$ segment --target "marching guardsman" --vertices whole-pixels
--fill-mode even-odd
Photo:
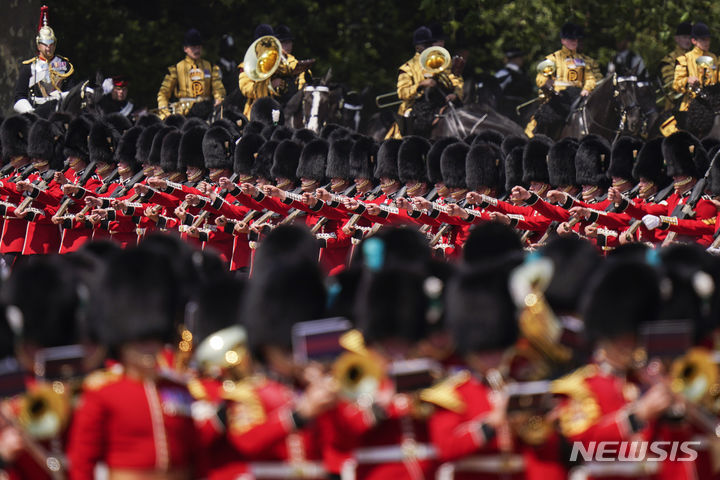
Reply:
[[[639,345],[639,329],[658,319],[662,303],[659,276],[653,268],[639,261],[619,260],[606,264],[592,282],[583,313],[586,330],[595,348],[592,362],[570,374],[553,382],[552,391],[564,399],[557,411],[558,427],[561,434],[570,442],[581,442],[584,448],[594,441],[630,441],[649,435],[654,422],[673,402],[672,392],[667,382],[656,381],[641,396],[639,387],[627,377],[634,363],[634,354]],[[577,468],[584,473],[583,478],[648,478],[652,473],[647,468],[653,466],[640,460],[631,462],[588,462]]]
[[[641,220],[647,215],[656,216],[656,219],[649,219],[645,226],[650,229],[659,228],[667,229],[668,225],[677,223],[681,214],[679,210],[691,200],[696,203],[692,205],[694,213],[693,218],[697,220],[714,219],[716,215],[716,208],[710,201],[702,196],[695,198],[691,198],[695,185],[705,174],[709,166],[709,160],[706,152],[699,140],[689,133],[681,131],[673,134],[663,140],[662,147],[663,158],[667,164],[667,175],[673,179],[674,193],[668,197],[666,202],[655,204],[635,204],[621,195],[617,189],[611,188],[608,193],[608,200],[614,202],[616,206],[616,211],[626,213],[637,220]],[[670,243],[677,235],[671,232],[663,239],[663,244]],[[713,240],[706,238],[704,244],[708,245]]]
[[[0,208],[4,220],[0,242],[0,250],[7,265],[11,266],[22,252],[27,225],[27,221],[12,214],[14,210],[23,199],[22,192],[17,187],[17,182],[24,179],[34,180],[34,168],[31,163],[28,154],[28,138],[31,122],[26,116],[14,115],[6,119],[0,127],[0,136],[4,160],[13,166],[14,174],[0,182],[0,193],[2,197]]]
[[[431,47],[434,42],[432,30],[425,26],[420,26],[413,34],[413,43],[415,50],[415,55],[399,68],[397,87],[398,98],[402,101],[397,113],[401,117],[407,117],[414,103],[423,93],[426,89],[438,86],[438,80],[430,74],[425,72],[420,63],[420,54],[426,49]],[[462,98],[463,79],[450,72],[443,72],[443,75],[447,75],[453,87],[453,92],[445,92],[447,101],[454,101]],[[402,138],[403,132],[400,131],[399,125],[395,122],[385,138]]]
[[[187,114],[195,102],[213,101],[215,106],[219,105],[225,97],[225,90],[220,75],[219,67],[202,58],[203,52],[203,42],[199,30],[191,29],[185,33],[183,47],[186,57],[175,65],[171,66],[163,81],[157,96],[159,113],[160,118],[164,118],[173,113]],[[177,112],[171,109],[170,103],[171,97],[176,97],[180,107]]]
[[[110,259],[93,298],[97,303],[98,335],[103,343],[112,349],[112,356],[118,363],[109,369],[93,373],[85,379],[82,394],[72,421],[67,452],[71,480],[93,479],[95,466],[101,462],[108,466],[110,478],[161,478],[175,480],[189,480],[197,477],[194,473],[201,454],[196,428],[191,413],[193,399],[185,384],[160,373],[159,358],[166,344],[173,340],[176,324],[185,306],[180,294],[186,288],[178,277],[179,268],[173,264],[168,255],[160,255],[149,248],[137,247],[119,252]]]
[[[693,48],[684,55],[677,57],[674,78],[672,86],[675,91],[684,94],[679,110],[686,112],[691,101],[700,90],[707,86],[716,84],[718,80],[718,61],[716,56],[710,52],[711,31],[705,23],[697,22],[692,26],[692,36],[691,40]],[[705,57],[709,58],[708,62]]]
[[[292,50],[292,41],[283,47],[282,42],[272,27],[267,24],[259,24],[254,31],[254,40],[269,36],[276,37],[281,44],[281,52],[277,53],[283,57],[279,66],[273,76],[260,80],[254,80],[244,69],[244,63],[239,65],[240,72],[238,80],[239,89],[247,99],[243,114],[251,120],[259,120],[254,116],[253,105],[257,99],[267,97],[278,98],[302,89],[306,82],[304,73],[314,61],[308,60],[299,62],[290,52],[284,49],[289,46]],[[286,42],[292,39],[289,30],[280,34]]]
[[[678,58],[684,55],[693,48],[691,41],[692,25],[689,21],[678,24],[674,38],[675,48],[665,56],[661,60],[659,65],[661,78],[665,95],[665,110],[671,110],[678,105],[676,97],[677,93],[673,91],[673,86],[675,74],[675,69]]]
[[[82,295],[90,286],[64,257],[56,256],[38,256],[14,269],[10,279],[3,286],[2,301],[9,306],[5,316],[12,329],[9,335],[14,338],[16,360],[24,371],[25,394],[0,400],[0,437],[4,439],[18,434],[18,442],[9,451],[4,447],[0,459],[6,463],[0,469],[8,472],[11,479],[27,479],[50,480],[67,477],[67,462],[64,456],[68,429],[72,416],[75,390],[85,373],[98,367],[103,357],[103,352],[79,345],[88,339],[79,319],[84,315],[84,300]],[[65,350],[64,356],[53,361],[51,352],[59,347]],[[49,292],[42,301],[37,301],[36,291]],[[37,412],[33,411],[33,402],[47,407]]]
[[[38,119],[29,130],[28,153],[38,176],[32,181],[25,180],[16,182],[18,190],[25,192],[23,200],[14,213],[18,217],[28,220],[28,227],[25,233],[25,239],[22,255],[57,253],[60,243],[60,238],[58,229],[51,219],[57,209],[57,205],[49,205],[39,198],[40,193],[47,194],[51,200],[62,195],[61,187],[53,181],[54,173],[63,171],[63,151],[62,132],[59,127],[44,119]],[[47,191],[52,191],[54,195],[49,195]]]
[[[53,108],[62,98],[63,89],[67,89],[68,85],[66,80],[74,71],[73,66],[67,58],[55,54],[57,40],[53,30],[48,24],[48,6],[42,6],[36,39],[38,55],[23,62],[15,88],[13,109],[19,113],[32,112],[41,105],[52,101]]]
[[[322,463],[320,416],[335,404],[337,395],[333,383],[320,372],[297,364],[292,356],[292,328],[299,322],[322,318],[326,300],[324,277],[317,262],[318,254],[317,242],[305,229],[294,226],[280,226],[269,233],[258,249],[255,261],[255,271],[247,287],[242,313],[243,325],[247,329],[251,374],[239,380],[224,395],[228,400],[223,430],[230,444],[241,459],[248,460],[254,479],[327,478]]]

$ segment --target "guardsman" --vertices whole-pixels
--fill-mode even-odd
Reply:
[[[214,101],[215,106],[219,105],[225,97],[226,92],[221,79],[219,67],[202,58],[203,52],[203,42],[199,30],[191,29],[186,32],[183,43],[183,47],[186,57],[175,65],[171,66],[163,81],[157,96],[159,113],[160,117],[164,118],[173,113],[187,114],[195,102]],[[174,110],[170,107],[170,100],[174,95],[181,106]]]
[[[653,268],[636,260],[619,260],[606,264],[593,280],[585,302],[583,316],[587,333],[594,345],[593,362],[560,379],[554,381],[551,390],[564,399],[556,412],[560,432],[576,451],[579,444],[585,450],[594,442],[602,441],[619,442],[636,440],[650,434],[655,421],[672,404],[672,393],[667,382],[657,381],[641,396],[639,386],[628,378],[633,362],[634,354],[639,345],[640,328],[658,320],[661,303],[659,276]],[[654,473],[648,469],[661,462],[646,463],[642,458],[635,461],[613,462],[586,461],[579,469],[585,475],[581,478],[647,478]]]
[[[718,70],[717,57],[710,51],[711,31],[705,23],[698,22],[692,26],[692,36],[691,40],[693,47],[689,52],[677,58],[674,78],[672,86],[675,91],[684,94],[679,110],[686,112],[691,101],[703,87],[716,84],[718,80]],[[709,57],[711,62],[703,61],[704,57]]]
[[[107,273],[100,281],[101,286],[92,299],[98,302],[97,313],[102,319],[98,324],[98,334],[103,343],[113,349],[113,355],[118,363],[108,370],[93,373],[84,380],[83,391],[72,422],[67,453],[70,465],[69,476],[72,480],[93,479],[95,465],[101,462],[107,465],[110,478],[159,478],[177,480],[188,480],[196,477],[194,473],[200,454],[196,430],[191,413],[192,398],[187,386],[160,373],[159,358],[165,344],[172,342],[176,321],[185,307],[180,294],[186,287],[181,284],[177,268],[166,255],[161,255],[148,248],[139,247],[119,252],[109,261]]]
[[[63,88],[69,87],[65,81],[75,70],[67,58],[55,54],[57,40],[53,30],[48,24],[48,6],[42,6],[36,41],[38,54],[34,57],[23,62],[15,88],[14,101],[14,110],[19,113],[33,112],[38,106],[50,102],[55,106],[62,98]]]
[[[402,101],[397,112],[398,116],[407,117],[415,101],[424,93],[425,89],[437,86],[438,82],[432,75],[425,72],[420,64],[420,54],[426,49],[432,46],[434,42],[433,33],[428,27],[420,26],[413,34],[413,43],[415,50],[415,55],[399,68],[397,87],[398,98]],[[462,97],[463,80],[448,72],[447,74],[453,87],[453,92],[445,92],[447,101],[453,101]],[[402,138],[403,133],[396,122],[387,134],[385,138]]]
[[[579,95],[586,96],[594,89],[596,84],[600,79],[595,76],[594,72],[597,68],[596,61],[578,51],[579,42],[585,34],[580,26],[568,22],[563,25],[560,32],[562,48],[547,56],[546,59],[554,62],[555,75],[548,77],[539,72],[536,78],[536,85],[541,88],[549,88],[560,91],[568,87],[578,87],[582,89]]]
[[[668,110],[672,109],[678,105],[677,99],[673,100],[678,94],[673,91],[673,85],[677,58],[686,54],[692,48],[691,37],[692,25],[689,21],[678,24],[674,38],[675,48],[660,60],[659,66],[663,87],[666,96],[665,109]]]

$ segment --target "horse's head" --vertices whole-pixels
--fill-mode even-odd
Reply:
[[[612,80],[613,92],[617,105],[617,109],[621,118],[620,123],[620,130],[626,131],[635,134],[639,134],[643,126],[643,112],[640,100],[638,79],[634,71],[629,71],[627,75],[623,75],[613,74]]]
[[[329,85],[330,71],[320,80],[306,85],[303,90],[302,104],[303,120],[304,125],[309,129],[318,132],[326,122],[337,114],[341,96],[340,87]]]

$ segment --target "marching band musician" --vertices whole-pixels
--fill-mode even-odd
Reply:
[[[251,120],[259,120],[254,113],[253,106],[257,99],[268,97],[277,98],[291,92],[301,90],[306,82],[304,73],[313,61],[299,61],[291,54],[292,46],[292,35],[287,27],[283,28],[279,37],[269,24],[259,24],[254,31],[254,40],[267,36],[275,36],[281,43],[283,52],[279,52],[284,58],[283,62],[274,75],[263,80],[255,81],[244,71],[244,62],[239,65],[240,72],[238,80],[239,89],[247,99],[243,114]],[[286,50],[289,46],[290,52]]]
[[[438,85],[436,78],[428,77],[420,64],[420,54],[434,43],[433,33],[427,26],[420,26],[413,33],[413,43],[415,50],[415,55],[399,68],[397,87],[398,98],[402,101],[397,113],[401,117],[407,117],[415,101],[423,94],[424,90]],[[447,74],[454,88],[452,92],[445,92],[447,101],[451,102],[462,98],[463,79],[448,71]],[[396,121],[390,129],[385,138],[402,138],[403,133]]]
[[[692,47],[691,39],[692,25],[690,22],[682,22],[677,25],[676,31],[674,36],[675,48],[661,59],[659,66],[663,89],[665,93],[665,110],[670,110],[678,106],[678,102],[670,96],[673,89],[673,85],[677,58],[686,54]]]
[[[691,40],[693,47],[689,52],[677,57],[676,61],[675,74],[672,86],[675,91],[684,95],[679,108],[680,111],[687,111],[690,103],[696,94],[694,89],[716,84],[718,80],[718,71],[717,58],[713,53],[709,52],[711,32],[705,23],[697,22],[692,27]],[[695,62],[701,57],[710,57],[712,65],[702,66]]]
[[[195,102],[213,100],[215,106],[219,105],[225,97],[226,92],[221,79],[219,67],[202,58],[203,52],[203,42],[200,32],[194,28],[186,31],[183,42],[183,49],[186,55],[184,59],[169,68],[157,95],[159,117],[164,118],[175,112],[171,111],[169,105],[172,97],[176,97],[182,106],[178,113],[186,115]]]
[[[74,71],[74,67],[67,58],[55,54],[57,40],[53,30],[48,24],[48,7],[44,5],[41,9],[40,18],[36,39],[37,55],[29,60],[24,61],[19,71],[19,76],[15,86],[14,101],[13,109],[18,113],[25,113],[32,112],[42,105],[55,106],[62,100],[63,89],[67,90],[70,85],[66,80]],[[41,107],[49,114],[47,107]]]

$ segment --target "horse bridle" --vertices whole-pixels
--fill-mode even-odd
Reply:
[[[312,100],[309,117],[305,121],[306,127],[317,133],[320,127],[319,122],[319,115],[320,99],[322,94],[329,94],[329,87],[325,86],[313,86],[309,85],[304,87],[303,91],[312,94]],[[305,116],[304,110],[305,99],[303,96],[303,116]]]
[[[633,102],[627,106],[620,103],[621,109],[616,108],[620,118],[616,129],[609,128],[602,125],[593,119],[592,124],[602,129],[615,134],[613,142],[618,138],[625,128],[625,124],[628,114],[634,110],[642,108],[637,99],[637,95],[633,93]],[[613,98],[618,98],[621,93],[618,87],[619,83],[632,82],[638,87],[647,82],[638,82],[637,76],[617,76],[617,74],[613,74]],[[587,104],[583,103],[581,110],[582,117],[584,125],[588,125],[587,118],[585,112]],[[645,116],[641,110],[642,119],[646,120]],[[585,134],[589,133],[586,126]]]

